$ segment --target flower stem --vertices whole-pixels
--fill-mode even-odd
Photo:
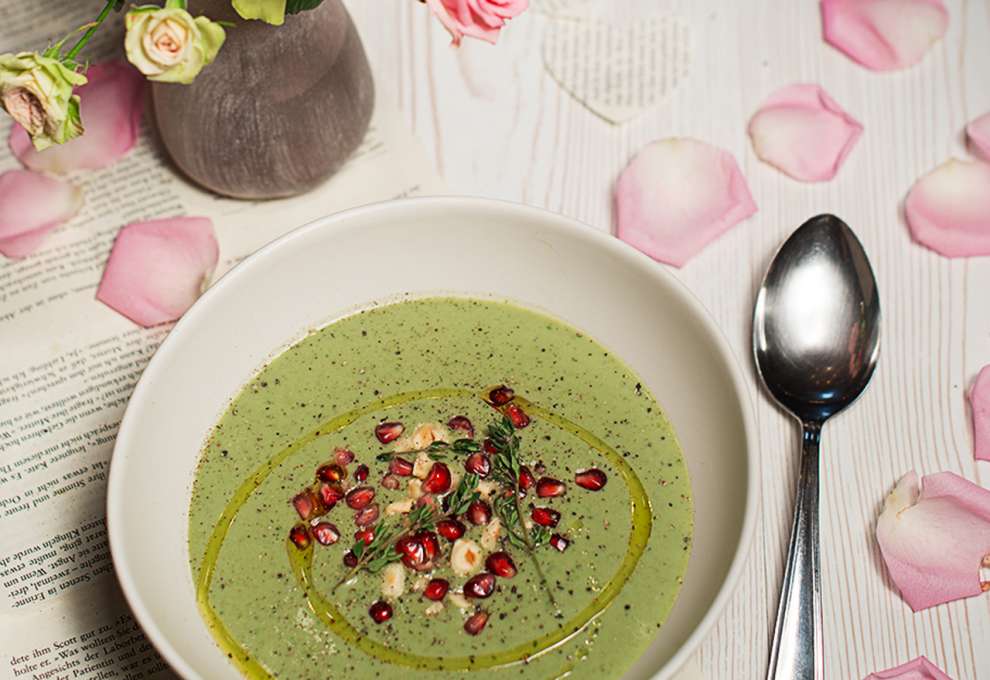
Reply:
[[[95,33],[117,3],[117,0],[107,0],[106,4],[96,19],[91,23],[86,31],[64,57],[65,60],[72,60],[88,42]]]

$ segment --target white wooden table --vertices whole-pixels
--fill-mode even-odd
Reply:
[[[775,248],[801,221],[820,212],[835,212],[854,227],[872,258],[882,295],[884,315],[882,359],[873,385],[856,407],[827,426],[823,459],[822,534],[827,677],[852,680],[925,654],[956,680],[990,678],[990,594],[913,614],[891,586],[875,544],[873,528],[881,502],[898,477],[912,468],[923,474],[947,469],[990,487],[990,464],[974,462],[965,392],[976,372],[990,359],[990,260],[947,260],[912,244],[899,207],[914,179],[952,155],[965,156],[962,133],[965,122],[990,109],[990,0],[947,0],[951,15],[949,34],[919,65],[901,73],[875,74],[860,67],[821,41],[818,5],[814,0],[622,0],[630,11],[648,8],[680,15],[692,28],[691,75],[667,100],[626,125],[611,127],[574,100],[545,72],[540,51],[549,20],[533,11],[511,24],[494,48],[470,40],[456,51],[422,5],[411,0],[349,0],[376,73],[379,101],[397,105],[432,157],[451,192],[508,199],[558,211],[606,231],[614,228],[610,188],[619,170],[642,145],[661,137],[689,134],[734,152],[761,210],[707,249],[676,274],[704,301],[752,375],[748,340],[754,291]],[[701,647],[700,662],[709,680],[762,678],[791,519],[798,439],[797,427],[752,382],[761,445],[763,497],[760,524],[742,583],[714,632]],[[819,82],[865,126],[865,134],[834,182],[810,185],[796,183],[755,159],[744,130],[749,117],[771,90],[796,81]]]

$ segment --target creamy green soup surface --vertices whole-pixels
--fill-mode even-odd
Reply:
[[[619,678],[649,645],[674,604],[691,549],[692,511],[689,479],[673,429],[649,391],[619,358],[578,330],[542,314],[499,301],[439,297],[407,300],[367,309],[313,332],[266,365],[232,402],[208,440],[195,477],[189,514],[190,563],[202,613],[221,648],[246,677],[257,678],[494,678],[498,674],[526,678]]]

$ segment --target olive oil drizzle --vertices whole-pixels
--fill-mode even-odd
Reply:
[[[648,495],[634,471],[620,453],[586,429],[519,396],[514,400],[531,415],[546,421],[576,436],[602,455],[619,473],[629,491],[631,532],[628,549],[614,576],[588,605],[554,631],[524,644],[497,653],[456,657],[422,656],[393,649],[360,634],[319,590],[312,578],[313,547],[300,551],[287,539],[286,548],[291,568],[313,614],[342,640],[381,660],[395,665],[426,670],[462,671],[511,666],[527,661],[550,651],[577,635],[608,608],[632,574],[647,545],[652,529],[652,511]],[[378,400],[330,419],[292,443],[263,464],[239,486],[221,514],[209,538],[197,579],[197,601],[202,614],[219,645],[247,678],[272,679],[272,673],[236,641],[208,600],[210,588],[223,543],[241,508],[248,499],[284,461],[318,438],[336,433],[365,415],[415,401],[451,398],[479,398],[478,394],[466,389],[440,388],[402,393]]]

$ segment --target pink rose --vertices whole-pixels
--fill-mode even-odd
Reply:
[[[528,0],[425,0],[431,10],[451,35],[453,44],[459,46],[462,36],[468,36],[484,40],[494,44],[501,29],[507,20],[520,14],[528,8]]]

